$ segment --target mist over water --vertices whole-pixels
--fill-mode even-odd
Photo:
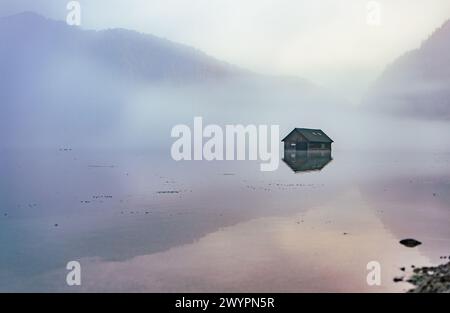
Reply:
[[[193,117],[201,116],[205,124],[230,125],[279,125],[282,138],[296,127],[321,128],[336,141],[335,149],[357,150],[386,149],[432,149],[441,151],[449,149],[450,126],[444,121],[433,121],[379,114],[368,111],[360,107],[347,106],[343,101],[325,93],[316,87],[305,86],[295,81],[292,86],[279,86],[279,82],[240,80],[223,83],[195,84],[185,86],[159,85],[124,91],[118,93],[115,84],[102,88],[98,85],[91,91],[84,91],[84,85],[79,89],[75,83],[72,90],[62,89],[60,93],[56,92],[48,100],[31,93],[21,96],[22,100],[12,102],[8,115],[3,115],[4,120],[1,146],[40,147],[118,148],[122,147],[168,149],[174,140],[170,136],[171,128],[178,124],[193,126]]]
[[[2,133],[0,245],[0,291],[72,291],[65,283],[65,263],[79,259],[83,269],[82,291],[397,291],[407,290],[410,285],[391,283],[401,266],[437,264],[440,256],[447,253],[450,220],[448,191],[450,184],[449,124],[445,123],[378,115],[350,106],[317,88],[297,81],[287,83],[272,79],[244,79],[188,85],[160,84],[118,90],[96,84],[94,101],[90,90],[66,94],[67,88],[47,99],[29,93],[9,108],[9,127]],[[283,161],[275,172],[259,172],[259,162],[239,161],[173,161],[170,156],[170,148],[175,139],[170,137],[171,128],[179,123],[193,127],[193,116],[202,116],[204,124],[280,125],[281,139],[295,127],[321,128],[333,139],[332,160],[319,171],[296,173]],[[365,282],[365,265],[374,259],[382,263],[384,283],[381,287],[371,288]],[[408,250],[397,243],[405,237],[413,237],[425,242],[419,249]],[[65,104],[58,110],[58,101]]]

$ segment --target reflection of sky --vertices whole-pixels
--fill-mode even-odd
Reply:
[[[157,157],[154,152],[118,153],[75,150],[69,151],[10,153],[7,164],[0,163],[4,179],[0,179],[3,195],[0,199],[0,249],[4,252],[0,257],[0,289],[37,290],[58,290],[65,287],[64,265],[69,260],[80,260],[86,274],[84,288],[91,291],[112,289],[165,291],[221,290],[334,290],[370,290],[365,283],[365,265],[373,259],[382,262],[384,285],[379,290],[390,290],[392,276],[401,274],[398,267],[439,262],[439,256],[446,254],[449,240],[449,215],[448,178],[443,175],[449,168],[448,154],[406,153],[402,151],[363,153],[334,153],[332,162],[320,172],[295,174],[283,162],[277,172],[262,173],[257,162],[173,162],[163,154]],[[423,241],[423,245],[413,249],[403,247],[397,241],[410,237]]]
[[[406,51],[415,48],[435,29],[450,17],[450,1],[440,0],[426,2],[417,0],[379,1],[382,5],[382,26],[369,28],[366,23],[366,1],[357,0],[345,1],[323,0],[284,1],[260,0],[241,1],[217,0],[198,0],[194,1],[174,0],[133,0],[129,1],[109,0],[81,1],[83,12],[83,26],[87,28],[101,28],[122,27],[150,33],[194,46],[224,60],[262,72],[302,76],[344,93],[359,93],[374,79],[384,66]],[[1,15],[27,10],[32,10],[59,19],[65,19],[65,1],[55,0],[7,0],[0,3]]]
[[[286,217],[270,217],[260,218],[221,229],[207,235],[192,243],[176,247],[163,252],[133,258],[123,262],[113,262],[96,259],[83,259],[86,290],[174,292],[250,292],[350,292],[364,292],[398,291],[412,286],[393,283],[392,278],[403,274],[398,267],[407,264],[427,264],[428,260],[416,249],[407,249],[400,246],[394,236],[386,230],[371,207],[366,204],[356,190],[349,189],[339,197],[317,208],[312,208],[301,214],[297,214]],[[378,261],[381,266],[381,286],[368,286],[366,282],[366,264],[371,261]],[[47,274],[45,278],[51,281],[56,281],[58,271]],[[350,202],[354,204],[352,208],[344,206]],[[349,234],[343,235],[342,228]]]

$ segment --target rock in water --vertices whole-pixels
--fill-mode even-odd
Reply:
[[[440,265],[436,267],[428,267],[416,268],[413,275],[406,281],[416,286],[415,287],[407,292],[422,293],[450,293],[450,261],[449,263]]]
[[[404,239],[400,241],[400,245],[401,244],[407,247],[412,248],[417,246],[423,243],[421,243],[421,242],[414,239]]]

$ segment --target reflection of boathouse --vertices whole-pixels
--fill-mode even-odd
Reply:
[[[333,142],[333,140],[325,134],[322,130],[318,129],[294,128],[282,141],[284,142],[284,150],[289,149],[305,151],[316,151],[331,150],[331,145]]]
[[[319,171],[327,165],[332,159],[331,154],[331,150],[315,151],[304,151],[292,149],[285,149],[283,161],[295,172],[315,171]]]

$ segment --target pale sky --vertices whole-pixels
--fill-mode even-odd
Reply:
[[[215,57],[258,72],[269,74],[299,76],[320,84],[343,95],[356,103],[369,84],[376,78],[386,65],[405,52],[415,48],[450,17],[450,0],[381,0],[377,1],[357,0],[80,0],[82,11],[82,28],[99,29],[120,27],[148,33],[193,46]],[[49,17],[65,20],[67,0],[1,0],[0,15],[7,15],[26,10],[37,12]],[[381,7],[381,22],[379,26],[367,25],[367,2],[378,2]]]

